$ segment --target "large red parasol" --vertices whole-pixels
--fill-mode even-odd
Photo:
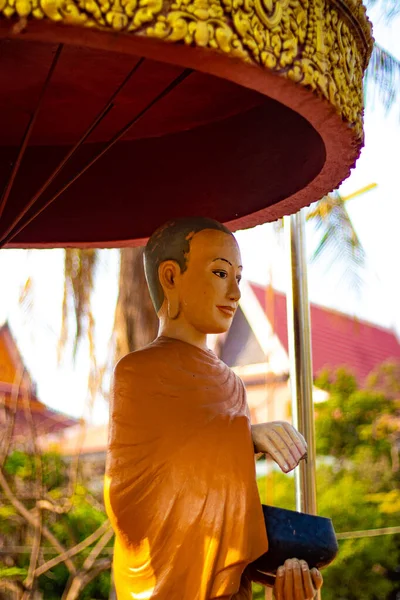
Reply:
[[[234,229],[274,220],[320,198],[347,177],[362,147],[362,79],[372,46],[370,27],[360,0],[153,0],[0,0],[0,245],[4,247],[117,246],[142,243],[159,224],[174,216],[207,215],[227,223]]]

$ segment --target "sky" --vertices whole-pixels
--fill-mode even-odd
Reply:
[[[366,253],[366,266],[363,272],[363,283],[358,292],[342,278],[340,267],[328,266],[325,260],[311,265],[308,272],[310,301],[330,307],[395,330],[400,337],[400,270],[398,266],[400,254],[400,207],[398,182],[400,166],[400,106],[394,106],[388,115],[376,100],[367,102],[365,114],[365,146],[354,170],[339,191],[345,196],[371,183],[377,183],[377,188],[348,202],[346,206]],[[87,347],[82,346],[74,364],[67,352],[60,364],[57,359],[57,348],[61,324],[61,309],[63,293],[63,250],[0,250],[0,324],[7,320],[22,352],[25,364],[38,386],[38,397],[49,406],[77,417],[85,416],[95,422],[103,422],[107,417],[107,404],[101,397],[97,398],[94,410],[90,412],[86,382],[89,365]],[[288,267],[282,236],[276,234],[272,225],[263,225],[250,230],[237,233],[246,278],[264,284],[271,282],[277,289],[285,291],[288,280]],[[118,251],[101,251],[92,310],[97,317],[96,330],[96,343],[99,364],[106,360],[113,323],[113,316],[117,292]],[[374,37],[378,43],[398,58],[400,54],[399,18],[388,25],[371,10],[370,17],[374,24]],[[307,253],[311,255],[316,243],[315,232],[307,226]],[[31,282],[30,294],[23,298],[24,284],[29,277]]]
[[[367,100],[365,114],[365,144],[358,161],[350,176],[341,186],[340,192],[344,197],[372,183],[378,184],[374,190],[348,201],[346,207],[366,253],[366,267],[362,274],[364,283],[359,293],[352,290],[340,277],[340,269],[328,269],[326,262],[310,266],[308,275],[310,301],[356,315],[360,318],[394,329],[400,335],[400,271],[398,265],[400,254],[400,204],[399,181],[400,159],[400,105],[395,105],[388,114],[376,98]],[[249,279],[266,283],[272,279],[274,286],[281,290],[286,290],[288,277],[287,266],[281,258],[283,251],[282,246],[270,232],[272,227],[268,225],[263,225],[251,230],[237,233],[237,237],[241,246],[246,275]],[[369,13],[374,26],[374,36],[377,43],[400,59],[400,17],[393,21],[389,27],[382,18],[377,18],[375,9]],[[315,234],[308,228],[307,250],[309,256],[315,248]]]

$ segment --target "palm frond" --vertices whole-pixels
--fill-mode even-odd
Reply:
[[[65,274],[64,283],[64,290],[62,312],[62,322],[60,339],[59,344],[59,357],[60,357],[69,339],[71,320],[75,322],[75,333],[73,337],[73,354],[75,357],[78,346],[81,340],[85,337],[89,340],[90,352],[94,354],[93,333],[94,335],[94,320],[91,307],[91,299],[94,283],[94,278],[97,259],[97,252],[93,249],[79,249],[71,248],[65,250],[64,270]]]
[[[145,277],[143,263],[143,248],[125,248],[120,251],[120,262],[119,291],[115,315],[114,328],[115,360],[119,360],[123,355],[142,347],[153,341],[157,334],[158,326],[158,319],[152,304]]]
[[[386,21],[389,21],[396,16],[400,14],[400,6],[398,0],[366,0],[365,4],[366,4],[367,8],[378,7],[382,15]]]
[[[355,289],[359,290],[362,285],[362,270],[365,265],[365,252],[345,206],[345,202],[337,191],[324,197],[317,203],[311,206],[306,216],[306,220],[313,222],[316,230],[320,235],[320,239],[311,259],[312,263],[322,258],[331,266],[335,264],[342,268],[343,278],[348,280]]]
[[[365,75],[364,86],[366,102],[373,102],[377,95],[379,99],[387,111],[396,103],[400,100],[400,61],[391,54],[375,43],[367,71]]]

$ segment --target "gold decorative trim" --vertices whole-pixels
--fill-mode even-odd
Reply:
[[[55,22],[104,30],[121,31],[157,38],[170,42],[212,49],[260,66],[307,88],[330,102],[346,122],[353,128],[358,139],[363,139],[362,115],[363,111],[362,79],[373,45],[370,25],[361,0],[172,0],[75,0],[0,0],[0,18],[48,19]]]

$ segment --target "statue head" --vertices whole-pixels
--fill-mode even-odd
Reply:
[[[239,283],[242,271],[240,252],[235,238],[225,226],[211,219],[198,217],[171,220],[157,230],[148,241],[144,255],[145,272],[153,304],[162,323],[176,321],[203,334],[212,333],[221,333],[229,329],[240,298]]]

